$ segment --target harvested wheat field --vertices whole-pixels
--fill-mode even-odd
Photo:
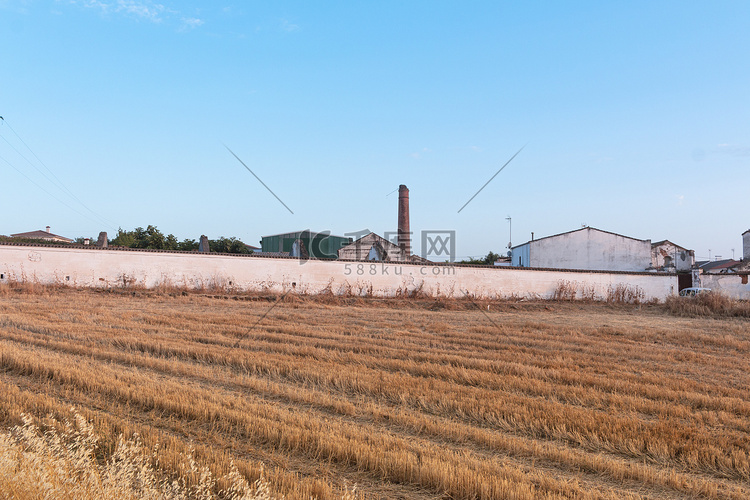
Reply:
[[[391,300],[340,298],[217,296],[139,292],[100,292],[71,289],[0,287],[0,418],[4,430],[19,424],[24,413],[44,427],[45,416],[72,420],[72,409],[91,423],[98,438],[95,458],[103,463],[113,453],[119,436],[140,440],[161,475],[199,482],[180,464],[193,459],[219,477],[229,473],[231,462],[250,484],[262,474],[273,498],[403,498],[407,499],[582,498],[750,498],[750,322],[747,318],[677,317],[659,305],[637,306],[594,303]]]

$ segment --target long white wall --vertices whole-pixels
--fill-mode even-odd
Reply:
[[[290,259],[232,256],[228,255],[115,250],[111,249],[0,245],[0,282],[19,281],[62,284],[81,287],[170,286],[193,288],[217,286],[240,290],[284,292],[290,290],[312,294],[324,292],[394,296],[418,291],[431,296],[462,297],[468,294],[476,297],[499,298],[515,297],[550,298],[561,285],[578,296],[606,299],[614,290],[644,300],[663,300],[671,294],[677,293],[677,277],[671,275],[529,270],[497,267],[483,268],[445,266],[427,266],[399,263],[375,263],[336,261],[302,261]]]

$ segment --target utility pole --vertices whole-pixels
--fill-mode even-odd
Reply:
[[[511,249],[512,247],[512,221],[510,216],[506,217],[506,219],[509,223],[509,238],[508,249]]]

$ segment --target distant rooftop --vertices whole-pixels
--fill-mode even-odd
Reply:
[[[644,240],[616,233],[609,231],[599,229],[589,226],[584,226],[584,227],[577,229],[543,237],[530,240],[525,243],[512,247],[513,249],[534,242],[546,239],[551,238],[557,237],[585,230],[591,230],[599,232],[613,235],[637,241],[646,242],[651,240]]]
[[[71,243],[75,240],[49,232],[49,227],[47,231],[39,230],[28,232],[12,234],[10,236],[14,238],[41,239],[43,240],[67,242]]]
[[[743,263],[737,260],[729,259],[722,259],[724,260],[710,261],[702,261],[696,262],[696,266],[700,268],[703,272],[716,273],[725,273],[730,272],[731,269]]]

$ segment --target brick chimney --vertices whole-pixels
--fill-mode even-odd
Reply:
[[[409,204],[409,189],[404,185],[399,185],[399,192],[398,217],[398,245],[402,250],[405,261],[409,259],[411,255],[411,238],[410,227]]]
[[[50,233],[51,228],[48,224],[48,226],[46,226],[46,232],[49,233]]]

